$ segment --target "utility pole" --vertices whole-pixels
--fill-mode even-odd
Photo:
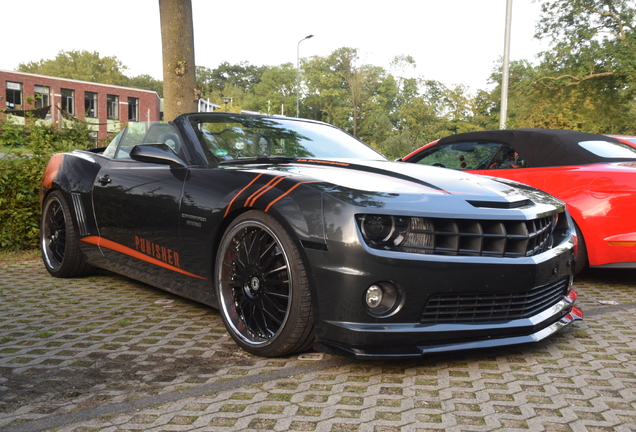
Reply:
[[[509,70],[510,44],[511,25],[512,7],[512,0],[507,0],[504,46],[501,92],[501,108],[499,129],[506,129],[508,105]]]

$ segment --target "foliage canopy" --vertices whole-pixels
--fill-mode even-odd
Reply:
[[[13,122],[5,118],[0,118],[0,145],[5,153],[0,159],[0,249],[9,250],[29,249],[38,246],[40,209],[39,204],[39,186],[46,164],[52,154],[79,148],[84,148],[92,142],[88,128],[83,124],[66,122],[65,129],[58,129],[51,124],[34,121],[27,121],[25,126]],[[18,147],[27,151],[24,153],[14,151]]]

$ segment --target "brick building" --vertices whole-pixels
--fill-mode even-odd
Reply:
[[[0,111],[18,118],[24,117],[24,111],[36,110],[36,116],[63,125],[63,118],[70,115],[89,124],[98,140],[105,140],[109,133],[119,132],[121,122],[152,121],[160,120],[160,99],[158,94],[153,91],[40,75],[20,72],[0,70]]]

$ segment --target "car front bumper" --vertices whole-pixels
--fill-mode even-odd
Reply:
[[[490,326],[460,325],[451,330],[448,326],[423,326],[419,324],[397,324],[381,325],[339,322],[329,322],[344,333],[355,332],[373,341],[385,341],[403,339],[405,335],[413,337],[413,344],[406,344],[401,346],[376,344],[363,346],[350,346],[328,341],[317,341],[315,345],[316,350],[344,356],[370,359],[393,358],[415,358],[434,353],[489,348],[538,342],[552,335],[572,323],[583,319],[583,311],[570,303],[570,298],[576,298],[576,292],[572,290],[567,298],[528,321],[540,320],[538,325],[551,321],[556,316],[562,316],[558,320],[530,334],[524,334],[532,325],[524,320],[502,324],[509,329],[511,336],[492,336],[501,330],[497,325]],[[448,337],[449,343],[427,343],[430,334],[443,333]],[[512,328],[520,332],[517,336]],[[420,346],[416,340],[422,341]],[[464,340],[468,337],[472,340]]]
[[[332,244],[329,252],[307,251],[311,265],[316,322],[316,350],[357,358],[401,358],[418,357],[433,353],[520,344],[540,341],[583,317],[583,312],[574,305],[577,294],[571,289],[574,258],[571,241],[567,242],[535,257],[502,259],[475,257],[444,257],[372,250],[362,244],[341,246]],[[460,302],[465,298],[475,298],[481,315],[479,319],[440,320],[431,323],[422,318],[423,312],[431,299],[440,295],[455,298]],[[491,306],[480,304],[483,298],[505,298],[510,295],[515,300],[499,302],[491,308],[497,312],[501,307],[515,309],[515,302],[520,302],[519,293],[533,292],[544,287],[552,290],[546,303],[521,316],[483,318],[483,310]],[[398,288],[401,298],[401,307],[383,317],[372,316],[365,306],[365,293],[368,287],[379,282],[389,282]],[[465,307],[459,303],[458,309]]]

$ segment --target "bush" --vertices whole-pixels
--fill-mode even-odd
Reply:
[[[65,129],[59,130],[49,123],[26,120],[26,125],[17,124],[7,119],[0,119],[0,147],[7,149],[0,159],[0,249],[13,251],[38,247],[40,211],[39,187],[46,164],[52,154],[71,150],[75,148],[86,148],[91,142],[89,131],[84,125],[66,122]],[[17,148],[26,153],[15,153]]]

